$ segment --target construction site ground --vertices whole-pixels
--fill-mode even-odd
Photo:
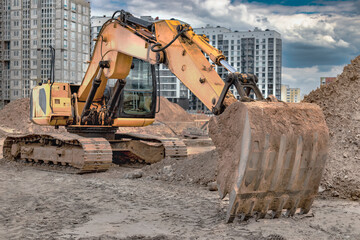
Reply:
[[[360,209],[359,202],[329,198],[324,199],[318,198],[315,202],[311,212],[306,215],[296,215],[292,218],[264,219],[259,220],[251,219],[245,222],[236,221],[227,225],[224,220],[227,202],[219,200],[217,191],[209,191],[207,187],[197,184],[189,184],[179,181],[166,181],[145,176],[137,179],[127,179],[123,177],[129,172],[138,171],[139,165],[121,166],[115,166],[107,172],[82,175],[78,175],[44,171],[17,163],[2,161],[0,165],[0,239],[272,239],[267,237],[273,234],[279,235],[286,239],[360,239]]]
[[[211,141],[206,135],[206,121],[210,118],[202,114],[190,115],[179,106],[161,98],[161,109],[153,125],[142,128],[119,128],[120,132],[130,132],[151,134],[168,137],[184,137],[190,156],[181,160],[167,159],[151,165],[133,164],[113,165],[108,172],[79,175],[38,169],[36,165],[13,162],[0,158],[0,239],[360,239],[360,115],[360,55],[352,61],[334,83],[311,92],[303,101],[317,104],[322,108],[330,133],[330,149],[318,195],[310,212],[305,215],[296,214],[295,217],[274,219],[267,218],[258,220],[254,218],[241,222],[237,220],[230,224],[224,223],[228,203],[227,199],[221,200],[215,188],[216,170],[218,155]],[[29,99],[21,99],[10,103],[0,110],[0,147],[6,135],[16,133],[30,133],[65,132],[64,128],[58,129],[36,126],[28,119]]]

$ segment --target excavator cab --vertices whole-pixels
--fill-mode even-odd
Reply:
[[[138,59],[133,58],[133,68],[126,79],[126,83],[122,92],[120,100],[120,107],[116,117],[123,117],[127,118],[132,117],[136,118],[140,116],[146,118],[155,118],[157,89],[156,82],[155,66]]]

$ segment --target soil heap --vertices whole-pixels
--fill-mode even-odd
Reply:
[[[167,181],[172,182],[177,181],[184,184],[198,184],[206,186],[208,184],[216,180],[216,168],[218,156],[216,149],[212,151],[201,153],[195,155],[191,155],[185,159],[179,160],[167,158],[162,161],[156,163],[145,167],[143,169],[145,176],[148,176],[153,179]]]
[[[45,132],[49,133],[50,132],[64,132],[65,130],[63,127],[55,131],[54,127],[46,126],[42,126],[32,123],[29,117],[29,98],[23,98],[11,102],[4,107],[0,112],[0,135],[4,136],[3,135],[11,133],[26,133]]]
[[[343,198],[360,199],[360,91],[360,56],[357,56],[349,65],[345,66],[341,75],[339,75],[336,81],[328,85],[324,85],[305,96],[303,101],[318,104],[322,109],[326,119],[330,134],[330,143],[329,154],[322,182],[322,186],[326,195],[339,196]]]
[[[192,122],[193,118],[191,114],[187,113],[181,106],[175,103],[170,102],[170,101],[163,97],[160,97],[160,112],[156,114],[155,120],[162,122]]]

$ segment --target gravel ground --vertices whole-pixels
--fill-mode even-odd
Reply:
[[[219,200],[217,192],[211,192],[199,185],[186,185],[147,178],[129,179],[124,179],[124,173],[135,171],[133,167],[115,167],[104,173],[81,175],[76,175],[45,171],[41,171],[32,167],[0,160],[0,239],[271,239],[272,234],[280,235],[285,239],[360,239],[360,209],[359,202],[335,199],[316,200],[311,212],[306,215],[296,215],[292,218],[264,219],[258,221],[251,219],[246,222],[235,221],[231,224],[224,223],[227,201]]]

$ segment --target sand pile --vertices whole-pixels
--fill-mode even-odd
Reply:
[[[345,198],[360,199],[360,106],[360,56],[357,56],[349,65],[345,66],[343,72],[334,83],[321,87],[304,97],[304,102],[309,102],[318,104],[323,110],[330,133],[330,150],[321,186],[325,189],[324,194],[330,194],[333,196],[339,196]]]
[[[179,105],[175,103],[170,102],[170,101],[163,97],[160,97],[160,112],[156,114],[156,120],[162,122],[191,122],[193,121],[193,117],[188,113]]]
[[[187,159],[181,160],[170,159],[168,158],[160,162],[147,166],[142,169],[145,176],[148,176],[153,179],[173,182],[176,181],[186,184],[195,184],[205,185],[216,180],[216,167],[218,156],[216,150],[211,151],[202,153],[194,155],[190,155]]]
[[[29,116],[29,98],[23,98],[11,102],[4,107],[0,112],[0,128],[2,135],[12,133],[24,133],[47,132],[62,132],[66,130],[62,128],[55,131],[54,127],[42,126],[37,125],[31,122]]]

